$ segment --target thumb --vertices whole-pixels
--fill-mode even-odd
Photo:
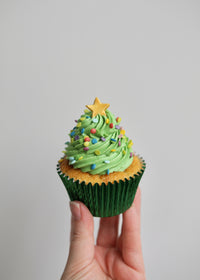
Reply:
[[[69,253],[68,262],[72,267],[76,267],[80,269],[81,267],[91,263],[92,260],[94,256],[94,226],[93,217],[88,209],[83,203],[77,201],[74,201],[70,202],[70,207],[72,215],[71,222],[71,241]]]

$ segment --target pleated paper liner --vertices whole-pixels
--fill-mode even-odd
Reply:
[[[132,204],[140,181],[146,167],[145,161],[140,157],[141,162],[142,166],[141,170],[132,177],[124,180],[115,181],[114,183],[110,183],[106,184],[104,183],[100,184],[96,183],[93,186],[91,183],[87,184],[84,182],[75,181],[67,176],[61,172],[59,164],[57,166],[57,171],[67,191],[71,201],[77,200],[83,202],[89,209],[93,216],[100,217],[108,217],[118,215],[126,211]]]

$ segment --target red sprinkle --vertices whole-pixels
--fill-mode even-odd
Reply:
[[[88,151],[89,149],[89,147],[84,147],[83,150]]]
[[[97,133],[96,132],[96,129],[94,128],[93,128],[89,131],[93,134]]]
[[[89,137],[85,137],[84,142],[87,142],[85,141],[90,142],[90,138]]]
[[[113,123],[110,123],[109,127],[112,128],[113,128]]]

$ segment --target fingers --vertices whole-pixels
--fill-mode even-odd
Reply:
[[[140,219],[141,197],[141,192],[139,188],[138,188],[134,201],[133,205],[125,212],[123,214],[123,220],[122,231],[121,244],[120,244],[123,258],[126,264],[139,271],[143,271],[144,270],[144,266],[142,254],[141,240],[140,233]]]
[[[93,234],[94,228],[93,217],[87,207],[82,203],[77,201],[72,201],[74,202],[70,202],[70,207],[72,215],[71,222],[71,241],[68,262],[72,265],[84,265],[90,263],[94,256],[94,238]]]
[[[119,216],[114,216],[112,217],[101,218],[100,221],[100,225],[98,234],[97,239],[97,245],[105,247],[114,247],[116,244],[118,236],[118,230]]]

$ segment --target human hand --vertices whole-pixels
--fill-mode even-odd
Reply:
[[[68,260],[63,274],[61,280],[134,280],[145,280],[145,272],[141,246],[140,227],[141,190],[138,188],[133,205],[127,211],[123,213],[123,218],[121,234],[118,237],[118,230],[119,216],[109,217],[100,219],[100,225],[96,245],[94,245],[94,226],[93,217],[85,205],[80,202],[71,202],[70,206],[72,214],[71,227],[71,241]]]

